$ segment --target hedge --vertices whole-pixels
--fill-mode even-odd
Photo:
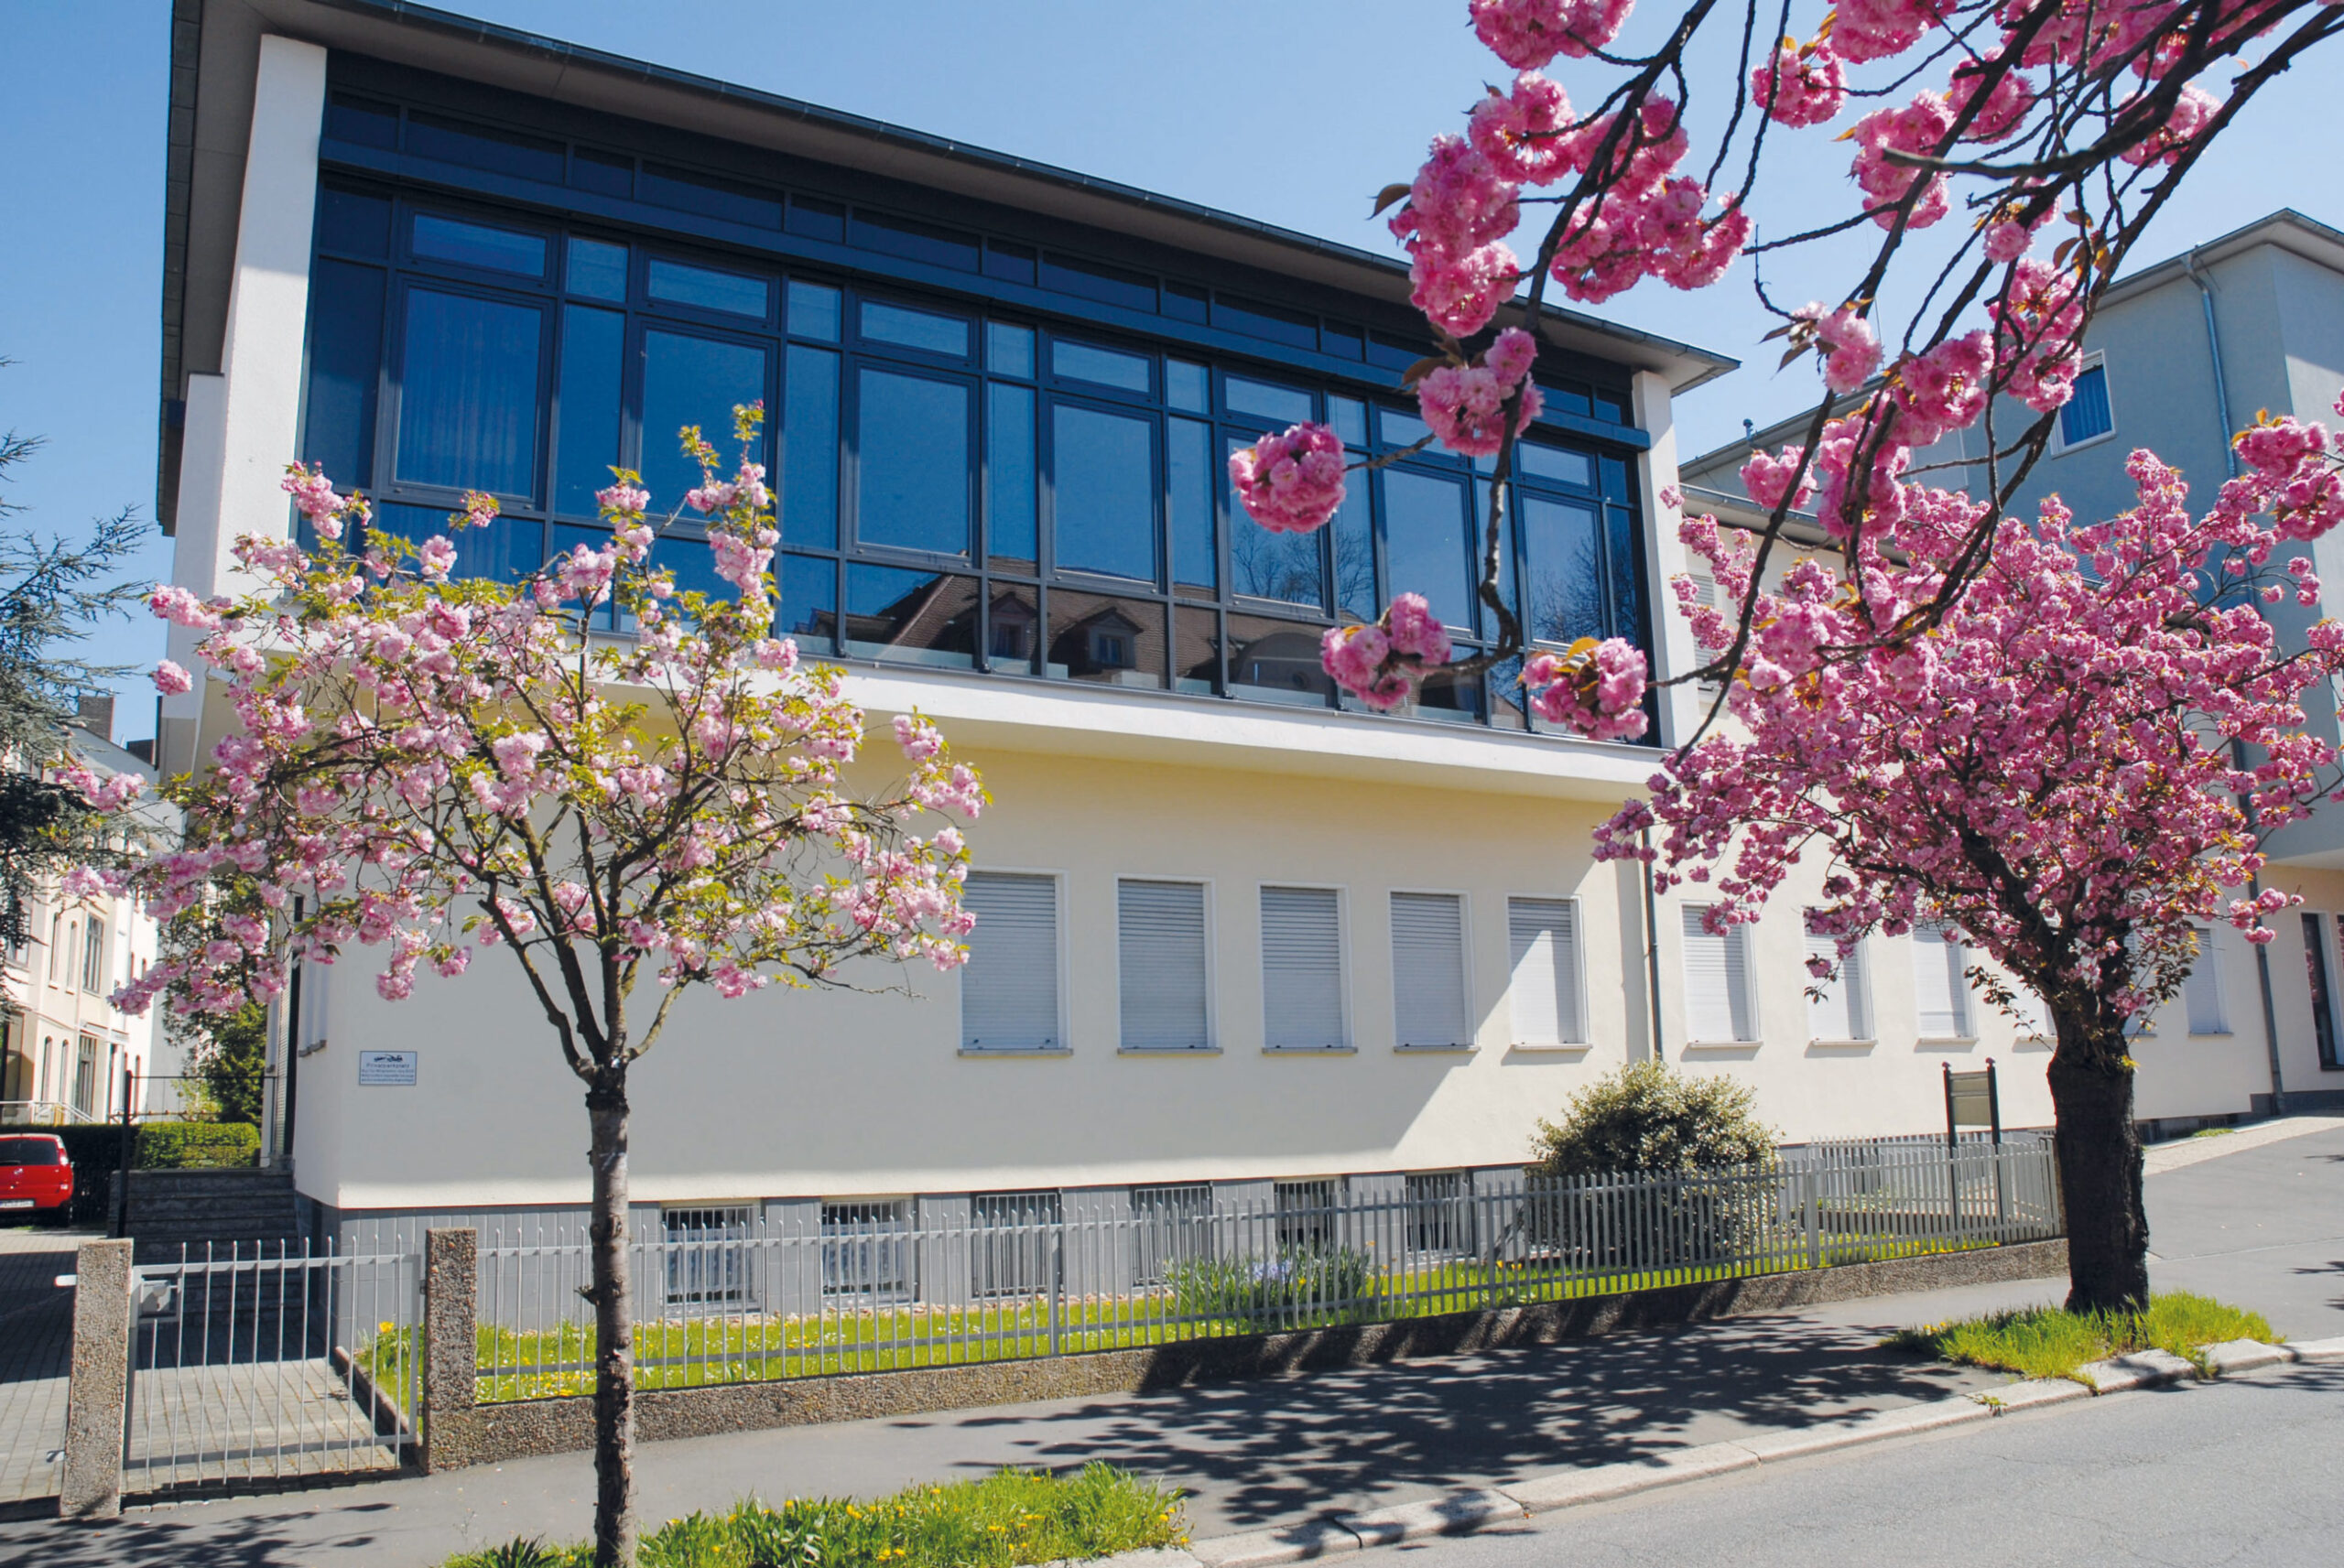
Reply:
[[[230,1168],[257,1165],[259,1147],[258,1129],[251,1124],[156,1121],[135,1126],[134,1167],[142,1169]],[[61,1138],[75,1175],[75,1195],[65,1216],[69,1223],[79,1225],[103,1224],[109,1218],[108,1186],[120,1160],[121,1130],[118,1124],[85,1124],[45,1129]]]

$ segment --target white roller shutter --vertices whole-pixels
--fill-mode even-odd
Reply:
[[[962,1044],[965,1049],[1055,1049],[1060,1045],[1059,1030],[1057,886],[1051,876],[972,871],[964,885],[963,903],[978,918],[968,940],[971,957],[961,972]]]
[[[2219,948],[2214,927],[2193,927],[2198,954],[2184,982],[2183,993],[2187,1011],[2190,1034],[2220,1034],[2229,1033],[2218,960]]]
[[[1805,982],[1810,992],[1810,1035],[1815,1041],[1832,1042],[1871,1039],[1868,990],[1864,968],[1864,948],[1861,944],[1843,959],[1839,957],[1836,938],[1810,933],[1807,937],[1807,955],[1837,963],[1838,974],[1832,981],[1819,981],[1808,973]]]
[[[1319,1048],[1348,1044],[1343,1007],[1340,921],[1338,895],[1333,890],[1264,887],[1261,891],[1262,949],[1266,1045],[1272,1048]]]
[[[1923,1039],[1967,1038],[1970,1033],[1968,1015],[1965,948],[1949,938],[1948,929],[1942,925],[1923,925],[1915,926],[1913,943],[1918,1034]]]
[[[1465,977],[1462,899],[1453,894],[1394,892],[1390,895],[1396,1044],[1402,1046],[1459,1047],[1471,1044]]]
[[[1707,906],[1686,906],[1683,911],[1686,982],[1686,1015],[1688,1044],[1717,1044],[1745,1041],[1753,1038],[1749,1003],[1743,926],[1734,925],[1721,934],[1710,934],[1703,925]]]
[[[1204,887],[1195,883],[1145,881],[1120,881],[1118,902],[1122,1046],[1126,1049],[1202,1050],[1210,1044]]]
[[[1512,1040],[1521,1045],[1548,1045],[1583,1042],[1574,905],[1568,900],[1514,899],[1507,903],[1511,965],[1509,992]]]

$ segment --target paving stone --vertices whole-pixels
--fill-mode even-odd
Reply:
[[[2308,1363],[2322,1363],[2344,1361],[2344,1336],[2311,1341],[2291,1342],[2289,1347],[2298,1361]]]
[[[2003,1411],[2037,1408],[2089,1398],[2094,1390],[2072,1379],[2058,1378],[2025,1380],[1991,1392]]]
[[[1549,1473],[1503,1485],[1501,1490],[1532,1514],[1602,1500],[1755,1465],[1759,1456],[1742,1444],[1720,1443],[1676,1451],[1647,1461],[1632,1461]]]
[[[60,1232],[31,1230],[7,1233],[0,1240],[0,1505],[25,1503],[57,1495],[62,1466],[49,1457],[64,1447],[66,1400],[71,1346],[72,1289],[55,1286],[55,1278],[74,1271],[74,1238]]]
[[[1422,1538],[1470,1532],[1492,1521],[1526,1518],[1525,1507],[1502,1492],[1486,1488],[1454,1492],[1444,1497],[1339,1516],[1338,1522],[1359,1537],[1364,1546],[1383,1546]]]
[[[2095,1392],[2104,1394],[2132,1389],[2167,1384],[2197,1376],[2197,1368],[2182,1357],[2162,1350],[2151,1349],[2086,1365],[2078,1369],[2078,1375],[2089,1383]]]
[[[1327,1521],[1312,1521],[1297,1526],[1199,1540],[1191,1543],[1191,1552],[1207,1568],[1261,1568],[1359,1551],[1362,1542],[1358,1535],[1338,1524]]]
[[[2293,1361],[2296,1356],[2289,1349],[2243,1338],[2205,1346],[2202,1352],[2217,1376],[2229,1376],[2272,1365]]]

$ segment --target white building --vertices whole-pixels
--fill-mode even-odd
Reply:
[[[1059,1194],[1267,1195],[1279,1182],[1392,1183],[1520,1166],[1536,1122],[1619,1065],[1649,1057],[1747,1080],[1786,1139],[1942,1130],[1944,1069],[1998,1065],[2007,1125],[2047,1124],[2046,1041],[1971,996],[1944,943],[1869,942],[1843,998],[1812,1001],[1796,898],[1731,942],[1699,935],[1697,907],[1590,855],[1590,829],[1644,785],[1654,751],[1539,733],[1503,687],[1433,689],[1412,712],[1376,717],[1337,702],[1316,665],[1319,629],[1405,587],[1427,592],[1470,647],[1470,470],[1437,457],[1384,470],[1321,537],[1276,539],[1232,509],[1218,473],[1226,449],[1300,416],[1329,419],[1364,454],[1415,438],[1396,372],[1425,350],[1392,261],[1057,169],[408,6],[248,0],[183,6],[174,39],[160,492],[183,585],[214,591],[234,535],[292,526],[277,478],[297,455],[428,526],[468,484],[501,493],[507,521],[466,563],[494,572],[585,535],[602,464],[642,461],[656,495],[677,490],[657,433],[758,395],[776,412],[783,630],[845,667],[874,725],[917,704],[978,767],[998,804],[973,827],[975,960],[961,975],[905,974],[911,995],[693,994],[634,1076],[633,1192],[648,1211],[859,1213],[1055,1204]],[[387,1006],[356,956],[307,976],[284,1052],[292,1167],[319,1222],[486,1210],[574,1210],[586,1196],[580,1093],[515,976],[492,960]],[[1683,557],[1662,493],[1678,479],[1671,401],[1731,366],[1720,356],[1557,309],[1542,322],[1546,405],[1511,526],[1525,612],[1544,635],[1615,630],[1683,669],[1690,642],[1651,608]],[[162,765],[190,767],[228,717],[201,691],[166,702]],[[2244,946],[2219,953],[2220,1005],[2248,1028],[2256,982]],[[2157,1114],[2243,1113],[2246,1096],[2192,1088]],[[361,1082],[360,1054],[412,1052],[413,1082]],[[1689,691],[1660,705],[1658,739],[1687,722]]]

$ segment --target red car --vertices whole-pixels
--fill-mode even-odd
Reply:
[[[73,1173],[62,1140],[51,1134],[0,1134],[0,1211],[57,1210],[71,1201],[74,1188]]]

